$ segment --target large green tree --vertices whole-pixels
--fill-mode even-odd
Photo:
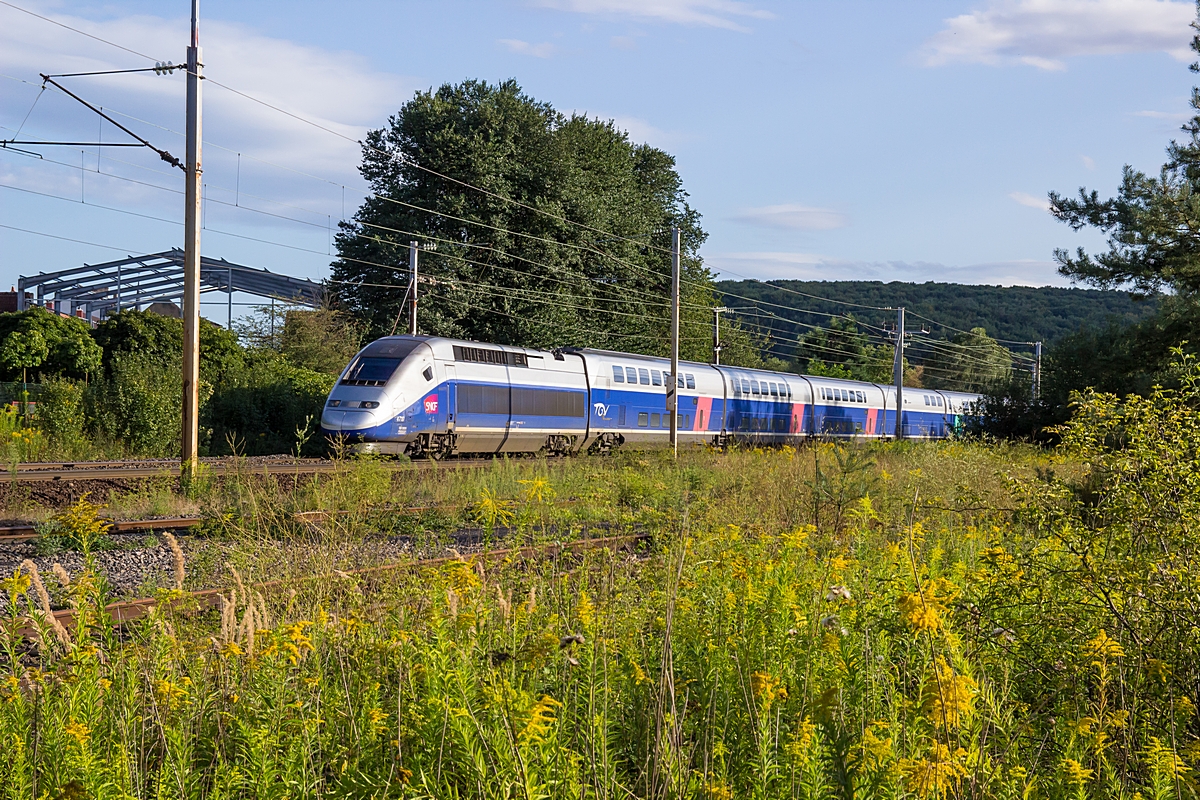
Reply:
[[[12,337],[17,337],[5,347],[9,356],[0,362],[0,377],[6,380],[23,380],[25,376],[33,380],[40,380],[44,377],[63,377],[83,380],[100,369],[101,352],[92,339],[88,324],[77,317],[65,317],[42,308],[33,308],[26,311],[0,314],[0,349]]]
[[[948,341],[925,342],[924,346],[931,362],[923,372],[923,385],[927,387],[964,391],[982,391],[1006,385],[1012,380],[1013,353],[987,334],[984,327],[976,327],[967,332],[958,333]]]
[[[409,241],[421,243],[420,273],[431,281],[420,285],[419,324],[420,332],[528,346],[580,345],[661,354],[667,351],[671,227],[682,228],[683,356],[706,360],[710,355],[710,308],[716,305],[712,277],[696,253],[706,237],[669,153],[633,141],[612,123],[563,113],[530,97],[512,80],[498,84],[470,81],[416,94],[384,127],[367,134],[361,171],[373,191],[337,236],[338,259],[333,266],[333,290],[340,305],[355,315],[373,336],[405,330]],[[752,361],[759,357],[742,331],[726,331],[731,353]]]

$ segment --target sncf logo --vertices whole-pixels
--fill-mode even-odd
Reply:
[[[424,409],[426,413],[433,414],[438,412],[438,397],[436,394],[428,396],[424,400]]]

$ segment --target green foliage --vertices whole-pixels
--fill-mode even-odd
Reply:
[[[424,333],[537,347],[578,345],[656,354],[666,353],[670,280],[670,227],[682,227],[684,358],[710,360],[712,279],[697,253],[706,237],[669,154],[647,145],[634,144],[614,123],[565,114],[530,97],[512,80],[494,85],[475,80],[418,93],[382,128],[368,133],[361,171],[374,191],[339,233],[333,275],[339,280],[337,301],[363,323],[371,337],[403,329],[409,241],[414,239],[436,248],[421,255],[420,272],[435,282],[420,285],[419,328]],[[731,331],[731,359],[747,359],[743,338]],[[464,187],[461,182],[486,188],[491,195]]]
[[[89,326],[82,320],[72,317],[63,317],[41,308],[34,308],[26,311],[0,314],[0,376],[7,380],[22,380],[28,372],[28,377],[36,380],[42,376],[54,376],[75,379],[84,379],[100,370],[101,351],[91,339]]]
[[[177,372],[182,372],[183,325],[181,320],[147,311],[127,309],[109,317],[99,324],[94,332],[95,341],[102,347],[104,368],[111,373],[114,363],[125,356],[132,355],[166,366],[173,364]],[[200,360],[202,380],[215,385],[224,380],[227,375],[239,369],[242,364],[243,352],[235,334],[202,318],[200,328]]]
[[[202,410],[209,451],[215,454],[230,453],[232,447],[245,456],[288,452],[295,449],[299,438],[305,438],[300,451],[305,455],[321,454],[326,443],[311,435],[313,420],[319,420],[325,399],[332,387],[335,376],[298,367],[270,351],[250,354],[244,369],[230,376],[213,394]],[[302,429],[308,436],[299,434]]]
[[[178,454],[182,414],[182,375],[178,363],[169,363],[134,352],[120,352],[108,364],[107,376],[91,383],[86,394],[87,412],[97,433],[105,439],[121,442],[129,453],[152,456],[172,456]]]
[[[1012,377],[1013,353],[988,335],[983,327],[974,327],[967,333],[958,333],[947,342],[935,344],[931,363],[924,372],[922,385],[929,388],[940,388],[973,392],[997,388],[1010,382]]]
[[[891,383],[896,351],[893,346],[871,344],[867,335],[861,331],[854,317],[842,318],[836,317],[829,320],[828,327],[814,328],[801,337],[795,349],[793,369],[805,374],[864,381]]]
[[[81,383],[60,378],[54,378],[43,382],[37,407],[37,424],[57,449],[67,452],[78,449],[84,440],[87,421],[85,406],[85,387]]]
[[[1126,292],[1090,290],[1074,288],[970,285],[932,282],[919,283],[864,281],[758,281],[717,281],[718,296],[724,305],[746,307],[748,298],[774,304],[764,309],[793,321],[808,324],[824,324],[825,314],[842,315],[849,309],[838,301],[890,309],[884,310],[853,308],[853,315],[860,324],[881,327],[895,324],[895,307],[904,306],[909,311],[965,331],[981,325],[1001,340],[1054,342],[1083,328],[1102,327],[1112,320],[1122,323],[1136,323],[1154,314],[1158,307],[1158,299],[1141,300]],[[796,335],[789,329],[787,337],[780,337],[771,347],[786,352]],[[933,336],[944,336],[948,331],[933,325]],[[830,300],[794,295],[782,288]],[[910,328],[923,321],[910,316]]]
[[[346,367],[362,345],[362,335],[357,324],[345,313],[327,309],[311,310],[294,310],[288,310],[284,318],[278,351],[294,366],[314,372],[337,375]]]

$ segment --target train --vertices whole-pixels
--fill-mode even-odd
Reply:
[[[328,395],[321,418],[322,433],[360,452],[438,458],[461,454],[604,453],[623,446],[638,449],[670,446],[667,389],[671,380],[670,359],[586,348],[542,350],[429,336],[400,335],[373,340],[351,360]],[[682,446],[782,445],[816,437],[839,439],[880,439],[896,434],[896,387],[867,382],[681,361],[676,375],[678,444]],[[902,392],[901,435],[915,439],[947,438],[959,431],[980,395],[906,387]]]

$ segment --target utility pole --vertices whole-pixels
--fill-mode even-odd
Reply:
[[[413,336],[417,335],[417,318],[418,296],[418,257],[419,249],[417,241],[410,241],[410,265],[411,273],[410,296],[411,298],[409,320],[409,334]]]
[[[186,135],[186,170],[183,317],[184,338],[183,353],[183,382],[182,475],[186,479],[194,475],[198,466],[199,359],[199,318],[201,243],[200,221],[202,197],[199,189],[202,172],[202,125],[201,80],[202,60],[199,42],[199,0],[191,0],[191,41],[187,51]]]
[[[671,377],[666,396],[666,405],[670,415],[670,441],[674,457],[678,455],[678,403],[679,367],[680,309],[680,228],[676,225],[672,230],[672,283],[671,306]]]
[[[730,310],[725,307],[715,307],[713,310],[713,361],[714,365],[720,365],[720,353],[722,349],[719,331],[719,317],[720,313]]]
[[[1035,357],[1033,369],[1032,392],[1033,400],[1036,401],[1040,399],[1041,370],[1042,348],[1042,341],[1034,342],[1035,353]]]
[[[905,322],[905,307],[898,308],[894,370],[894,375],[896,394],[896,406],[895,439],[904,439],[903,422],[903,381]]]

